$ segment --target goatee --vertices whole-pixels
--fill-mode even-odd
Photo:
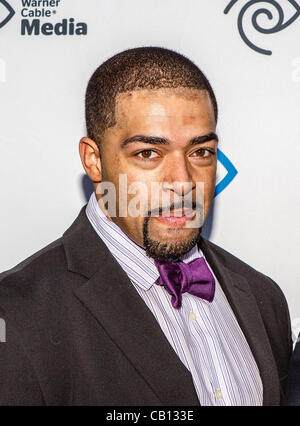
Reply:
[[[177,243],[163,243],[159,241],[152,239],[149,234],[149,223],[150,217],[145,217],[143,228],[143,241],[147,256],[148,256],[158,261],[164,262],[171,261],[177,261],[184,255],[188,252],[200,241],[201,235],[201,228],[197,228],[197,233],[193,237],[186,241],[181,241]]]

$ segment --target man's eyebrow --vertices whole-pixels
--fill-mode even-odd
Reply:
[[[121,148],[123,148],[131,143],[138,142],[146,143],[156,145],[165,145],[169,144],[169,142],[166,138],[151,136],[139,135],[135,135],[124,140],[121,144]]]
[[[219,141],[217,134],[213,132],[211,132],[207,134],[202,136],[198,136],[192,139],[189,144],[191,145],[195,145],[204,143],[212,140],[216,140],[217,143]]]
[[[169,140],[165,138],[161,137],[152,136],[140,135],[135,135],[126,139],[121,142],[121,148],[125,147],[131,143],[138,142],[155,145],[166,145],[170,144]],[[218,137],[215,132],[211,132],[207,134],[202,136],[198,136],[192,139],[189,143],[189,145],[195,145],[204,143],[212,140],[216,140],[218,143]]]

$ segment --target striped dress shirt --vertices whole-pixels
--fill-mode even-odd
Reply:
[[[262,405],[263,397],[262,384],[258,368],[248,344],[219,283],[207,261],[207,264],[215,278],[216,284],[215,297],[211,303],[188,293],[182,294],[182,305],[180,309],[174,309],[171,303],[171,295],[161,286],[154,284],[159,275],[153,259],[147,256],[145,250],[136,244],[113,222],[108,219],[99,206],[94,192],[86,208],[86,214],[93,228],[130,279],[131,283],[154,316],[166,337],[181,361],[191,373],[194,385],[200,404],[206,406],[251,406]],[[204,256],[200,249],[196,246],[180,259],[185,262],[189,262],[198,257]]]

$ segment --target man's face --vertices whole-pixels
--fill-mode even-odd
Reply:
[[[178,258],[189,250],[197,241],[201,231],[199,226],[195,227],[189,226],[189,221],[195,217],[195,210],[183,209],[183,195],[196,202],[197,182],[202,183],[204,199],[203,220],[206,218],[213,199],[215,184],[217,157],[217,142],[215,134],[215,120],[211,100],[206,92],[192,89],[175,89],[142,90],[119,94],[116,101],[116,124],[105,131],[101,147],[102,181],[112,182],[116,189],[116,217],[110,217],[133,241],[145,248],[149,256],[162,260]],[[119,190],[128,207],[134,197],[139,199],[140,214],[135,218],[128,209],[125,217],[120,216]],[[133,194],[124,194],[134,182],[140,182]],[[126,188],[120,186],[119,174],[126,175]],[[154,203],[153,183],[159,184]],[[168,213],[163,212],[166,207],[171,208]]]

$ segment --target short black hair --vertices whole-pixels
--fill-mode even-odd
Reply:
[[[142,89],[179,88],[189,88],[207,91],[210,97],[214,109],[215,119],[217,123],[218,111],[217,102],[212,88],[208,80],[203,73],[191,60],[176,52],[162,47],[139,47],[121,52],[108,59],[96,69],[89,81],[86,92],[85,104],[87,133],[89,137],[95,141],[99,147],[105,130],[115,124],[115,100],[117,95],[124,92]]]

